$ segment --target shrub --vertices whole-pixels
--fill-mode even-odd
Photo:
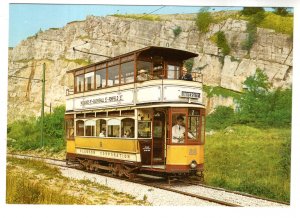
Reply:
[[[177,28],[173,29],[173,33],[175,38],[179,36],[179,35],[182,31],[182,28],[180,26],[176,26],[176,27]]]
[[[267,13],[264,19],[258,26],[264,28],[272,29],[279,33],[282,33],[287,34],[291,36],[293,35],[293,16],[283,16],[277,15],[273,13]]]
[[[185,61],[184,60],[184,65],[186,68],[188,72],[192,72],[193,67],[194,63],[194,58],[190,58],[192,59],[189,59]]]
[[[261,70],[257,68],[255,75],[249,77],[245,80],[244,84],[247,88],[245,92],[242,97],[238,100],[239,104],[238,122],[245,124],[251,124],[257,126],[271,126],[280,127],[289,126],[291,123],[292,94],[291,89],[282,90],[278,89],[270,91],[270,84],[267,75]]]
[[[275,7],[273,8],[274,10],[274,14],[281,16],[287,16],[289,14],[288,9],[289,8],[281,7]]]
[[[226,128],[234,123],[235,116],[234,114],[234,110],[230,107],[222,106],[218,106],[213,113],[207,116],[206,125],[206,127],[208,130],[213,129],[217,130]]]
[[[221,50],[224,56],[229,54],[230,52],[230,46],[229,46],[225,35],[223,31],[220,31],[216,33],[217,37],[217,45],[220,49],[221,47]]]
[[[246,15],[247,16],[255,14],[259,12],[264,12],[265,10],[261,7],[243,7],[243,10],[241,12],[242,15]]]
[[[212,17],[210,12],[208,12],[208,9],[200,9],[200,10],[197,15],[196,21],[196,25],[197,25],[199,31],[203,33],[204,33],[208,32],[209,28],[209,26],[213,21],[213,17]]]
[[[41,148],[41,118],[39,117],[38,119],[34,118],[26,118],[16,121],[11,124],[9,124],[7,129],[8,133],[8,146],[18,150],[29,150]],[[45,147],[53,151],[61,151],[64,147],[64,117],[65,109],[63,105],[59,107],[55,108],[52,114],[45,114],[44,121],[44,142]]]

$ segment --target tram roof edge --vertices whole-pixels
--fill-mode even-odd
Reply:
[[[150,46],[140,49],[136,50],[123,54],[113,57],[106,59],[102,61],[91,64],[81,67],[70,70],[69,70],[65,73],[72,73],[75,71],[81,70],[90,67],[92,67],[99,64],[114,60],[119,58],[124,57],[137,53],[142,54],[157,55],[172,56],[177,59],[186,60],[198,56],[198,54],[184,50],[177,49],[173,48],[156,46]]]

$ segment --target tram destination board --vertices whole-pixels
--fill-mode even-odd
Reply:
[[[193,92],[181,91],[181,93],[180,97],[187,98],[196,98],[194,99],[200,98],[200,93],[196,92]]]

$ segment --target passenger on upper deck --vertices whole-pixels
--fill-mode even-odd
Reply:
[[[142,69],[138,71],[137,81],[145,81],[151,79],[149,74],[147,73],[149,72],[143,69]]]
[[[182,70],[183,74],[181,78],[183,80],[189,81],[193,81],[193,79],[191,73],[187,71],[187,70],[184,66]]]

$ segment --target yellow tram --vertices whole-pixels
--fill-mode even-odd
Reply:
[[[88,170],[106,170],[115,175],[131,177],[138,173],[156,174],[170,176],[190,175],[203,170],[205,133],[205,110],[202,100],[202,79],[199,74],[193,73],[193,81],[180,80],[183,74],[183,61],[197,56],[197,54],[181,50],[161,47],[151,46],[134,51],[93,64],[69,71],[73,75],[74,83],[72,90],[67,90],[65,119],[66,127],[67,151],[66,158],[68,162],[78,162]]]

